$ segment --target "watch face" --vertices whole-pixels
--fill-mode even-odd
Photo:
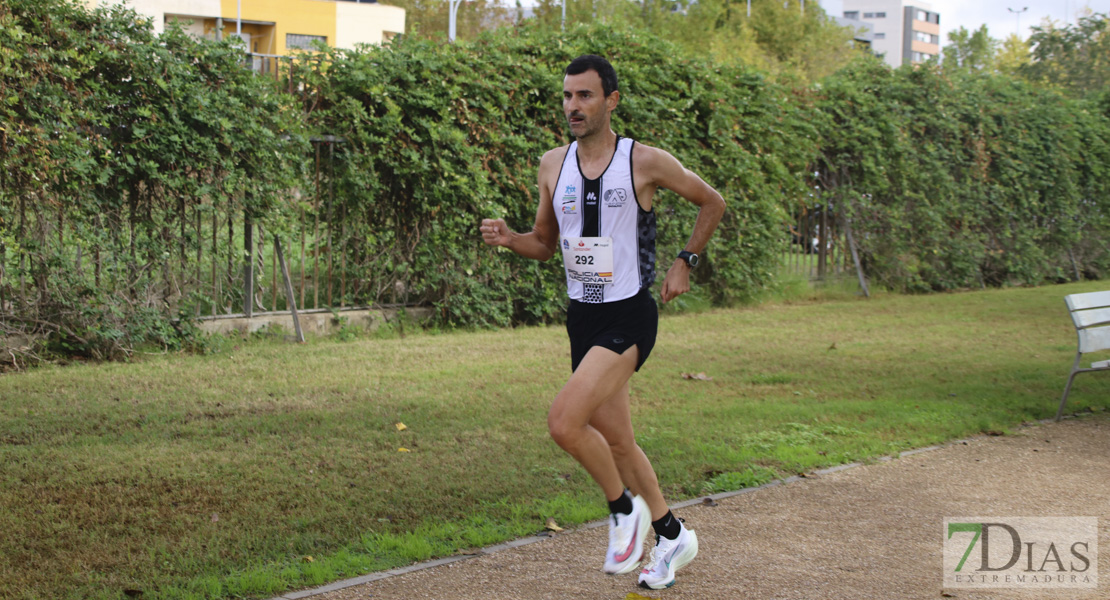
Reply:
[[[688,264],[692,267],[697,267],[699,263],[699,256],[696,254],[690,254],[687,259]]]

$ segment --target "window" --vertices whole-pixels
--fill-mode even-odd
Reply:
[[[874,33],[873,39],[878,40],[885,39],[885,33]]]
[[[875,18],[886,18],[886,13],[884,12],[876,12],[875,14]]]
[[[860,15],[859,11],[844,11],[844,18],[849,19],[855,20],[859,20],[859,15]]]
[[[927,53],[917,52],[916,51],[912,53],[912,61],[917,62],[925,62],[933,58],[933,55]]]
[[[871,12],[865,12],[863,15],[864,18],[875,18],[875,13]]]
[[[314,41],[322,42],[326,44],[327,40],[326,36],[322,36],[298,34],[286,34],[286,49],[312,50]]]
[[[914,31],[914,39],[926,43],[935,44],[939,44],[939,36],[919,31]]]

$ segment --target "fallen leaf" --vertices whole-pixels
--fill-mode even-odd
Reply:
[[[709,497],[707,497],[703,499],[702,504],[706,506],[713,507],[717,506],[718,504],[716,501]]]
[[[403,452],[407,453],[412,451],[408,449],[403,447],[399,447],[398,450],[398,452]]]
[[[625,600],[656,600],[650,597],[644,596],[634,592],[629,592],[625,598]]]
[[[681,375],[682,379],[693,380],[712,381],[712,377],[707,376],[706,372],[701,372],[696,374],[682,373]]]
[[[829,348],[827,350],[831,351],[832,350],[836,350],[837,348],[836,344],[834,341]]]
[[[303,561],[307,563],[313,563],[315,559],[311,556],[303,556]]]
[[[951,598],[956,597],[956,595],[948,592],[942,592],[942,597]]]
[[[545,525],[545,529],[555,532],[560,532],[565,530],[558,526],[556,520],[553,518],[548,518]]]
[[[407,427],[403,422],[399,422],[395,424],[396,429],[399,431],[403,431],[407,429]]]
[[[211,518],[211,522],[213,522],[214,523],[219,521],[219,518],[217,513],[212,513]]]

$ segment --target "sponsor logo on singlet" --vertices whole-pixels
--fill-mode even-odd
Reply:
[[[607,208],[619,208],[623,207],[627,199],[627,192],[623,189],[608,189],[604,195],[604,201]]]
[[[576,187],[573,185],[567,185],[565,188],[564,195],[562,198],[562,214],[577,215],[577,205],[578,197],[576,191]]]

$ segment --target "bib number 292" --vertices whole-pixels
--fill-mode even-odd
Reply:
[[[605,285],[613,283],[613,256],[612,239],[608,237],[569,237],[562,240],[562,250],[568,281],[575,281],[585,284],[598,284]]]

